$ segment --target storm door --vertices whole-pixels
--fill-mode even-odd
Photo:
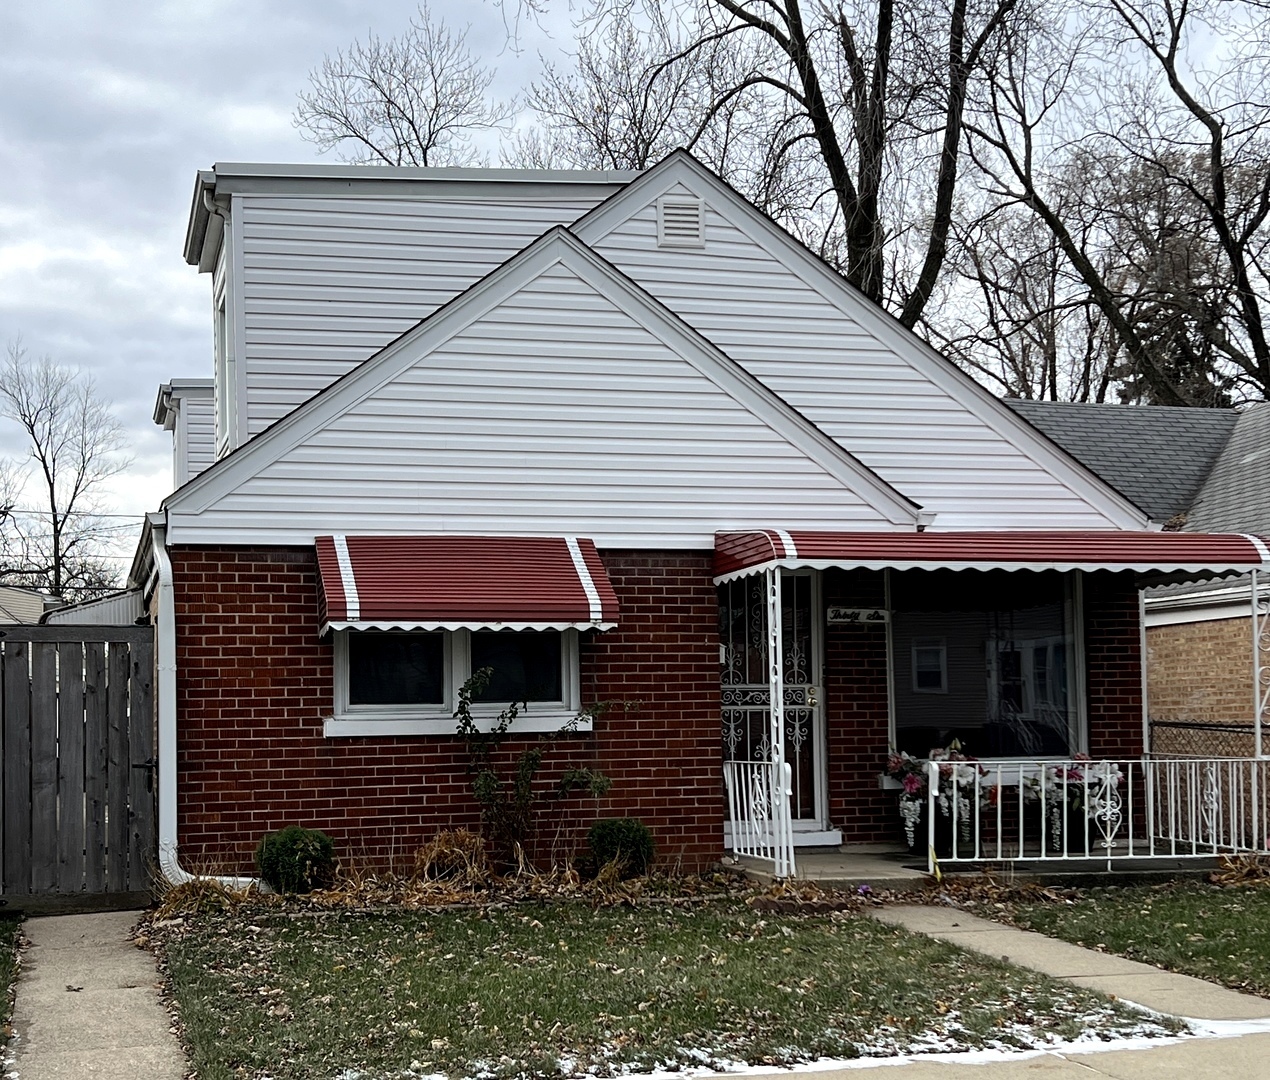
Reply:
[[[822,828],[825,818],[823,713],[820,703],[821,641],[818,575],[807,572],[783,572],[781,586],[784,695],[785,701],[785,756],[792,769],[793,791],[791,811],[796,826]],[[732,581],[719,588],[720,635],[722,646],[721,694],[724,760],[755,761],[771,759],[770,694],[768,681],[766,607],[762,575]]]

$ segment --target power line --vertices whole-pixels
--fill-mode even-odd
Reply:
[[[87,516],[101,518],[116,518],[132,520],[138,520],[145,516],[144,512],[137,514],[129,514],[110,512],[97,512],[85,510],[72,510],[66,512],[66,516]],[[45,516],[49,513],[48,508],[15,507],[8,507],[8,513],[19,513]]]

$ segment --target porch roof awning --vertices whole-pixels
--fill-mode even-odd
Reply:
[[[1074,570],[1107,570],[1159,574],[1220,574],[1270,568],[1270,541],[1249,535],[1119,531],[887,532],[831,532],[768,529],[716,534],[714,569],[717,584],[772,567],[799,568]]]
[[[332,535],[316,537],[321,590],[321,631],[328,629],[610,629],[617,625],[618,600],[592,540],[568,537],[381,536]]]

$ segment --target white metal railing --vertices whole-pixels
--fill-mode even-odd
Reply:
[[[1090,860],[1193,858],[1270,850],[1270,760],[1251,758],[1181,758],[1118,760],[1076,760],[927,762],[926,826],[929,869],[940,863]]]
[[[790,810],[790,796],[792,789],[792,772],[789,763],[758,760],[724,762],[724,775],[731,825],[731,845],[734,854],[773,862],[775,877],[790,878],[794,872],[793,834]]]

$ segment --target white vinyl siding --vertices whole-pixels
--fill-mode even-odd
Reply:
[[[171,536],[174,542],[308,542],[319,532],[585,535],[603,546],[711,547],[715,530],[778,523],[793,528],[887,529],[895,527],[851,489],[565,265],[555,262],[544,271],[242,482],[201,510],[172,507]]]
[[[598,201],[599,193],[589,196],[572,186],[555,197],[524,198],[502,202],[389,198],[256,195],[242,197],[247,435],[254,436],[450,300],[555,225],[570,223]]]
[[[961,401],[933,381],[909,358],[889,347],[819,294],[708,203],[704,250],[659,248],[656,207],[654,201],[599,239],[580,229],[594,248],[708,338],[884,479],[937,516],[934,529],[1085,528],[1124,527],[1049,472],[977,415],[974,408],[992,408],[968,394]]]
[[[181,405],[181,419],[184,429],[185,455],[185,476],[182,482],[193,478],[214,463],[216,455],[215,436],[215,404],[211,395],[199,398],[186,398]]]

